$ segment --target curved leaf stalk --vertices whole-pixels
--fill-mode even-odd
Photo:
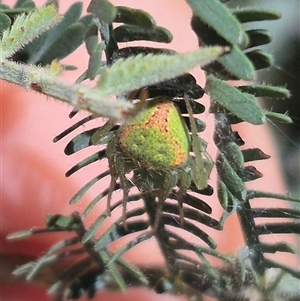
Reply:
[[[213,103],[211,110],[215,113],[215,126],[214,141],[219,150],[218,159],[222,155],[229,163],[224,165],[224,160],[216,164],[219,176],[218,185],[218,196],[221,204],[226,211],[224,218],[229,214],[234,212],[238,215],[248,251],[240,263],[239,266],[242,272],[239,282],[241,284],[247,280],[242,276],[246,271],[251,272],[250,282],[254,283],[253,293],[260,295],[262,300],[271,300],[275,295],[273,291],[269,289],[273,284],[268,275],[268,272],[275,268],[280,269],[282,274],[287,273],[292,277],[300,279],[300,271],[285,264],[278,263],[266,257],[266,254],[272,254],[276,252],[287,252],[296,254],[295,248],[285,242],[270,245],[260,242],[260,235],[280,233],[291,233],[296,235],[300,233],[298,223],[300,216],[300,211],[295,209],[287,208],[252,208],[251,204],[251,200],[257,197],[273,198],[288,201],[299,202],[299,198],[264,192],[248,190],[241,183],[254,179],[260,176],[258,171],[254,172],[257,174],[254,178],[245,172],[244,161],[249,161],[269,158],[257,149],[250,150],[242,152],[237,148],[243,143],[240,138],[232,131],[230,119],[227,110],[217,103]],[[275,218],[289,218],[295,222],[269,223],[261,225],[256,225],[255,219],[260,217]],[[286,291],[284,287],[280,286],[282,291]],[[292,295],[298,292],[287,293]],[[233,142],[236,147],[232,148]],[[247,156],[251,153],[251,158]]]
[[[247,197],[246,188],[238,173],[244,168],[243,159],[239,160],[236,158],[240,157],[241,152],[237,149],[233,152],[232,143],[238,146],[239,142],[234,140],[234,136],[226,110],[219,105],[215,103],[212,108],[215,113],[215,122],[214,141],[220,152],[218,156],[223,155],[232,168],[230,176],[231,176],[231,180],[228,176],[224,176],[224,166],[217,165],[217,168],[219,176],[219,181],[225,184],[225,190],[219,186],[219,197],[223,202],[224,209],[229,212],[236,211],[240,220],[247,246],[252,250],[251,255],[252,266],[255,266],[260,275],[265,271],[260,268],[264,258],[263,253],[260,249],[258,233],[256,233],[254,219],[251,212],[251,208]],[[232,182],[234,187],[232,189]],[[235,183],[242,183],[238,185]],[[227,191],[227,196],[225,195]]]

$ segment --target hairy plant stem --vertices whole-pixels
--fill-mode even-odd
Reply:
[[[73,85],[62,82],[53,69],[53,65],[45,68],[22,64],[7,60],[2,60],[0,63],[0,78],[8,82],[16,84],[26,89],[35,91],[62,101],[67,103],[76,108],[86,110],[97,116],[120,119],[130,112],[133,106],[130,102],[120,99],[113,101],[108,101],[108,95],[104,95],[99,89],[92,89],[81,84],[73,84]]]
[[[251,265],[259,275],[263,274],[265,270],[264,263],[264,258],[263,253],[260,246],[259,234],[256,228],[254,219],[248,197],[242,198],[241,199],[241,195],[234,195],[235,199],[237,203],[237,208],[236,212],[241,225],[242,230],[245,241],[249,249],[249,258],[251,262]],[[214,140],[216,145],[220,152],[226,154],[226,149],[228,149],[230,143],[234,142],[234,134],[232,130],[228,115],[224,110],[221,105],[214,103],[210,109],[215,113],[215,131]],[[228,162],[232,165],[234,171],[238,174],[237,166],[235,161],[233,156],[233,158],[228,158]],[[239,167],[242,171],[243,166]]]

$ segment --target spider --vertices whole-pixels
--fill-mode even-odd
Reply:
[[[191,135],[179,110],[171,99],[164,97],[157,97],[150,100],[141,99],[140,110],[116,129],[107,145],[106,154],[108,158],[111,180],[107,201],[107,212],[110,216],[110,204],[112,195],[118,180],[123,193],[123,223],[126,228],[126,206],[130,189],[134,185],[141,194],[150,193],[158,200],[155,219],[153,227],[154,231],[158,226],[164,202],[171,192],[177,187],[177,197],[179,204],[179,210],[180,222],[183,223],[184,216],[182,207],[184,194],[193,183],[200,190],[207,187],[207,183],[213,164],[212,160],[205,151],[205,143],[199,138],[189,99],[185,95],[184,99],[189,116],[191,131]],[[109,120],[107,130],[113,127]],[[93,143],[97,144],[96,138]]]

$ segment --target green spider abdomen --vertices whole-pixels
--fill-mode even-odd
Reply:
[[[179,112],[172,101],[163,98],[159,98],[150,102],[145,109],[144,109],[133,118],[129,122],[122,126],[119,132],[119,138],[120,144],[124,151],[133,159],[138,161],[142,166],[150,168],[172,168],[185,163],[189,154],[190,144],[188,132],[185,124]]]

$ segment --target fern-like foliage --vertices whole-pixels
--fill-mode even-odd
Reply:
[[[232,125],[242,122],[261,124],[268,118],[276,121],[291,122],[287,116],[265,112],[257,103],[257,97],[268,97],[281,98],[290,96],[286,89],[261,85],[230,86],[224,81],[232,79],[253,79],[254,71],[271,66],[271,56],[256,47],[270,41],[270,33],[261,29],[244,31],[242,23],[279,18],[278,12],[248,9],[231,11],[219,0],[186,0],[193,12],[192,25],[201,45],[227,47],[232,50],[204,68],[208,75],[204,90],[190,73],[160,82],[152,81],[141,89],[121,91],[119,96],[137,103],[137,112],[124,124],[109,119],[104,125],[89,129],[72,138],[64,150],[67,156],[89,147],[101,148],[70,169],[67,176],[102,160],[107,160],[108,168],[83,186],[72,199],[71,205],[80,200],[88,190],[94,187],[104,187],[90,203],[83,213],[70,216],[49,216],[46,228],[14,234],[10,238],[18,238],[42,232],[68,231],[75,235],[55,245],[40,259],[16,270],[14,274],[23,275],[29,280],[37,276],[45,265],[60,262],[66,266],[50,289],[59,300],[78,298],[85,291],[91,298],[98,289],[125,289],[130,285],[140,285],[154,289],[159,293],[167,292],[183,294],[200,299],[203,294],[209,294],[219,300],[247,300],[247,293],[250,289],[262,300],[274,300],[285,293],[284,286],[280,286],[279,292],[271,287],[287,280],[300,281],[300,271],[274,261],[267,254],[278,252],[295,252],[294,248],[284,242],[271,245],[261,242],[261,236],[282,233],[300,234],[299,210],[290,208],[288,202],[286,208],[255,208],[250,202],[257,197],[299,202],[297,198],[246,189],[245,183],[263,176],[260,172],[246,162],[270,158],[258,148],[241,150],[242,138],[232,129]],[[106,56],[106,67],[129,62],[133,58],[175,54],[171,49],[131,46],[120,48],[118,43],[139,40],[170,42],[173,37],[168,30],[157,26],[150,15],[140,10],[114,6],[106,0],[93,0],[87,10],[94,15],[94,21],[85,34],[85,42],[90,58],[89,66],[77,81],[92,80],[100,75],[99,86],[105,75],[101,59],[102,53]],[[171,102],[175,105],[175,110],[182,118],[192,152],[187,154],[188,159],[185,164],[153,167],[141,152],[142,160],[132,155],[132,149],[122,145],[121,136],[130,122],[146,118],[143,114],[149,108],[158,111],[157,98],[163,104]],[[196,135],[205,129],[204,123],[194,115],[204,113],[205,107],[197,101],[206,91],[211,99],[210,111],[215,115],[214,141],[219,151],[215,163],[218,174],[217,195],[224,212],[221,221],[215,220],[209,201],[214,192],[208,182],[211,166],[204,142]],[[236,212],[245,237],[246,245],[237,258],[216,252],[217,243],[213,240],[213,231],[221,231],[228,215]],[[161,267],[136,267],[122,258],[124,254],[141,243],[154,238],[157,242],[166,263]],[[99,203],[107,201],[107,210],[101,213],[89,227],[85,227],[85,219]],[[77,129],[93,120],[97,117],[90,115],[56,137],[55,141],[61,140]],[[126,236],[128,240],[118,251],[112,252],[109,246]],[[286,218],[280,223],[257,224],[256,220],[262,217],[271,219]],[[219,269],[210,263],[209,257],[216,257],[220,263]],[[277,278],[271,281],[268,273],[272,268],[276,268]],[[111,222],[108,229],[101,233],[102,226],[107,221]],[[289,299],[300,295],[296,290],[289,294]],[[197,239],[192,242],[184,237],[191,234]],[[31,59],[35,63],[44,63],[42,59]],[[109,187],[102,185],[108,179],[110,183]],[[121,188],[122,196],[119,201],[118,192]],[[117,211],[123,205],[123,214]],[[214,229],[208,235],[206,228]],[[174,128],[167,123],[168,130]]]
[[[1,13],[9,18],[19,22],[20,26],[14,22],[12,27],[16,33],[12,36],[11,32],[3,33],[11,36],[10,41],[12,40],[19,43],[20,47],[15,47],[9,46],[15,50],[20,50],[11,59],[25,63],[45,66],[51,63],[54,59],[59,60],[66,57],[77,49],[84,42],[84,34],[91,22],[92,16],[88,15],[81,18],[82,10],[82,3],[78,2],[74,3],[63,16],[59,16],[54,12],[58,9],[56,1],[48,1],[46,6],[42,9],[45,11],[44,15],[34,10],[36,8],[34,1],[18,1],[12,9],[2,4]],[[49,25],[40,24],[42,20],[46,20],[50,10],[55,16],[60,21],[52,31],[48,28],[53,26],[53,19]],[[46,32],[32,32],[31,38],[19,27],[24,27],[29,31],[37,28],[36,23]],[[26,18],[28,24],[24,23],[22,19],[15,17],[22,13],[24,18]],[[37,15],[36,19],[28,19],[28,14]],[[26,38],[26,41],[23,41],[18,38],[18,34]],[[72,68],[72,66],[65,66],[65,68]],[[3,57],[9,57],[3,53]],[[28,44],[28,40],[33,40]]]

